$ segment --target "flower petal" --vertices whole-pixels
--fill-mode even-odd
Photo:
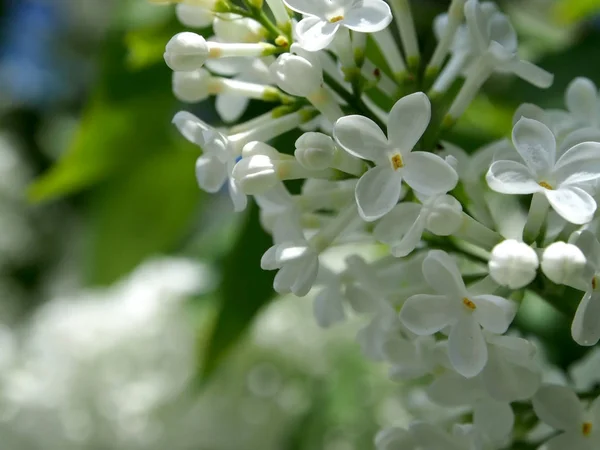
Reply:
[[[195,171],[198,184],[200,188],[209,193],[215,193],[219,191],[227,179],[227,170],[225,165],[215,157],[211,155],[203,155],[197,159]]]
[[[600,292],[593,291],[585,293],[578,307],[573,320],[571,330],[573,338],[579,345],[586,346],[594,346],[600,339]]]
[[[445,252],[440,250],[431,250],[423,261],[423,274],[427,283],[438,293],[445,296],[454,298],[457,300],[468,296],[462,277],[453,258]]]
[[[556,150],[556,141],[552,132],[547,126],[540,122],[535,120],[522,117],[515,125],[512,132],[512,139],[516,149],[535,178],[540,181],[547,177],[551,172],[555,162]]]
[[[486,180],[490,188],[497,192],[505,194],[529,194],[543,190],[539,184],[535,180],[528,167],[518,162],[506,160],[501,160],[493,162],[486,176]]]
[[[439,331],[448,325],[452,321],[451,310],[451,304],[447,297],[440,295],[417,294],[407,299],[400,312],[400,320],[409,330],[419,335],[430,335]]]
[[[345,314],[343,306],[343,296],[342,296],[338,286],[327,286],[316,295],[313,304],[313,311],[317,324],[322,327],[326,328],[345,319]]]
[[[477,307],[473,313],[476,319],[483,328],[493,333],[501,334],[505,333],[516,314],[518,305],[514,302],[498,296],[492,295],[480,295],[471,298]]]
[[[403,178],[408,185],[420,193],[428,196],[445,193],[453,189],[456,185],[458,181],[458,176],[455,170],[442,158],[432,153],[424,152],[413,152],[405,156],[405,167],[401,169]]]
[[[489,395],[496,400],[500,401],[509,402],[528,399],[538,390],[541,380],[541,373],[532,363],[530,367],[523,365],[518,365],[507,361],[494,345],[488,344],[488,361],[482,373],[483,382]]]
[[[511,71],[520,78],[539,88],[547,88],[551,86],[554,80],[554,75],[540,67],[528,61],[522,60],[516,60],[509,65]]]
[[[383,30],[389,25],[392,19],[392,14],[389,5],[381,0],[364,0],[356,4],[360,6],[349,9],[344,16],[343,25],[352,30],[365,33],[371,33]]]
[[[577,396],[572,389],[563,386],[555,385],[545,385],[540,388],[534,396],[532,400],[534,411],[538,418],[555,429],[560,430],[571,430],[578,429],[583,421],[584,413],[583,407]]]
[[[471,405],[479,398],[485,395],[481,382],[479,378],[467,378],[459,374],[452,371],[448,371],[445,373],[436,377],[427,389],[427,396],[434,402],[442,406],[451,406]]]
[[[578,119],[587,123],[598,115],[598,90],[594,82],[587,78],[581,77],[577,77],[569,84],[565,93],[565,102],[568,110]]]
[[[215,106],[218,113],[222,120],[229,123],[237,121],[242,115],[246,109],[249,102],[249,98],[239,95],[225,94],[221,94],[216,96]]]
[[[434,450],[464,450],[464,446],[459,443],[455,437],[446,432],[440,427],[424,422],[414,422],[410,424],[409,429],[415,440],[418,445],[416,448],[420,448]]]
[[[300,13],[304,15],[313,16],[323,16],[327,12],[326,7],[326,3],[322,1],[318,0],[284,0],[285,5],[294,11]]]
[[[411,151],[423,134],[428,126],[431,118],[431,106],[428,96],[421,92],[417,92],[403,97],[396,102],[389,113],[388,124],[388,137],[391,145],[399,150],[403,155]]]
[[[489,399],[479,401],[474,405],[473,416],[473,423],[477,429],[487,436],[491,438],[495,444],[502,445],[504,440],[511,434],[513,429],[515,418],[514,414],[509,404],[505,402],[499,402]]]
[[[298,41],[301,47],[308,51],[316,51],[324,49],[332,42],[339,27],[339,23],[331,23],[325,20],[315,17],[310,16],[303,19],[296,25],[296,33],[298,37]]]
[[[480,327],[473,315],[468,314],[452,326],[448,340],[448,354],[452,365],[457,372],[466,377],[473,377],[479,374],[484,367],[487,361],[487,347]]]
[[[386,153],[389,147],[388,141],[382,130],[372,120],[360,115],[351,115],[340,118],[336,121],[333,131],[333,136],[337,143],[345,150],[352,155],[360,158],[377,162],[383,162],[386,158]]]
[[[421,236],[425,226],[425,220],[419,220],[422,205],[415,203],[400,203],[377,224],[373,231],[373,236],[378,240],[390,246],[393,255],[399,257],[408,255],[419,244]]]
[[[559,185],[578,185],[595,181],[600,178],[600,142],[584,142],[576,145],[566,151],[557,162],[554,169],[555,176]]]
[[[228,178],[228,188],[230,197],[233,203],[234,209],[237,213],[246,209],[247,203],[247,197],[245,193],[241,190],[237,182],[232,178]]]
[[[565,186],[555,190],[543,190],[550,204],[557,213],[566,220],[574,224],[582,225],[591,221],[596,209],[596,202],[586,191],[574,186]]]
[[[484,53],[488,48],[490,38],[488,28],[488,20],[482,9],[481,4],[476,0],[470,0],[465,3],[464,9],[465,17],[468,30],[471,35],[471,39],[475,44],[480,53]]]
[[[401,191],[401,178],[398,173],[394,172],[392,168],[387,166],[377,166],[368,170],[359,180],[356,186],[355,195],[359,213],[362,218],[366,221],[373,221],[387,214],[397,203],[400,197]]]
[[[596,447],[589,447],[593,445],[581,432],[574,432],[572,433],[564,433],[554,437],[545,442],[543,448],[545,450],[589,450]]]
[[[194,115],[186,111],[180,111],[173,116],[172,122],[183,136],[190,142],[200,146],[204,144],[204,140],[203,133],[211,129],[211,127]]]

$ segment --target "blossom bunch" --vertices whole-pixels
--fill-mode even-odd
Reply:
[[[236,211],[245,210],[250,195],[260,208],[262,225],[274,239],[260,261],[262,269],[276,271],[273,287],[279,294],[313,295],[315,319],[324,328],[345,320],[351,314],[365,315],[369,321],[357,338],[367,357],[387,362],[394,380],[419,380],[431,402],[455,412],[449,421],[432,421],[422,416],[406,427],[385,428],[374,438],[377,449],[506,449],[510,448],[595,449],[600,445],[600,403],[591,392],[574,392],[574,386],[545,384],[534,340],[518,334],[514,324],[524,298],[534,294],[564,312],[576,344],[590,347],[600,341],[600,253],[596,200],[600,177],[600,105],[597,88],[589,79],[577,78],[567,87],[564,110],[547,110],[525,103],[515,112],[511,137],[468,152],[443,138],[464,113],[487,80],[500,74],[518,77],[541,89],[551,86],[554,76],[535,64],[518,58],[518,38],[508,16],[492,1],[456,0],[431,24],[438,41],[431,59],[421,54],[409,0],[266,0],[244,0],[239,4],[224,0],[179,0],[176,13],[186,27],[213,30],[206,37],[191,30],[177,34],[166,45],[164,59],[173,72],[173,95],[190,105],[214,96],[221,125],[211,125],[185,110],[176,114],[172,121],[184,137],[202,150],[195,171],[200,188],[215,194],[226,185]],[[327,266],[326,255],[331,249],[344,246],[350,253],[341,269]],[[268,112],[247,119],[250,100],[273,105]],[[300,133],[293,147],[274,144],[276,138],[294,130]],[[535,437],[531,430],[542,421],[556,431]],[[303,180],[300,191],[293,190],[291,180]],[[372,252],[358,252],[358,243]]]

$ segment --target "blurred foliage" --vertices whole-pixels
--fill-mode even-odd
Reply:
[[[600,12],[600,0],[558,0],[555,4],[553,13],[556,20],[563,23],[572,23],[586,19],[590,16]]]

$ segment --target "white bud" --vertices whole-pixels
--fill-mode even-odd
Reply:
[[[204,69],[200,69],[195,71],[185,72],[179,72],[177,71],[173,73],[172,84],[173,92],[176,98],[183,102],[192,103],[199,102],[209,97],[209,83],[211,79],[210,73]]]
[[[279,180],[277,174],[276,167],[270,157],[266,155],[258,154],[246,158],[242,158],[236,165],[233,170],[232,175],[244,193],[248,195],[259,195],[276,185]]]
[[[214,34],[223,42],[242,43],[251,43],[261,41],[262,26],[253,19],[247,18],[234,14],[223,14],[215,18],[213,25]]]
[[[187,27],[194,28],[206,28],[212,24],[214,16],[213,12],[206,8],[199,6],[184,4],[176,4],[176,16],[180,23]]]
[[[556,284],[570,284],[575,283],[584,270],[586,263],[586,258],[582,251],[577,246],[563,242],[555,242],[545,249],[542,256],[541,268],[546,277]]]
[[[501,285],[509,287],[511,289],[517,289],[528,285],[535,277],[539,262],[536,252],[526,244],[513,239],[509,239],[498,244],[493,248],[488,265],[490,275],[494,281]]]
[[[315,93],[321,86],[323,82],[321,68],[312,62],[300,56],[288,53],[284,53],[278,57],[276,61],[269,67],[274,80],[282,90],[292,95],[303,97],[307,97],[311,94]]]
[[[336,147],[332,138],[322,133],[314,132],[307,132],[298,138],[295,143],[296,150],[294,155],[300,164],[304,167],[310,170],[322,170],[331,167],[331,165]]]
[[[202,67],[209,55],[209,47],[204,37],[192,32],[183,32],[177,34],[171,38],[166,47],[164,55],[165,61],[170,68],[175,71],[193,71]]]
[[[431,205],[426,205],[428,212],[426,222],[426,228],[433,233],[440,236],[447,236],[456,232],[460,227],[463,221],[462,205],[453,197],[449,195],[444,195],[436,198]]]

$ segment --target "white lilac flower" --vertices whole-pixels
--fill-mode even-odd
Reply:
[[[587,408],[570,388],[556,385],[547,385],[540,388],[532,400],[534,410],[539,419],[562,433],[549,439],[543,446],[548,450],[562,450],[566,449],[577,450],[594,450],[600,447],[600,397],[593,400]]]
[[[584,224],[591,220],[596,209],[596,202],[585,190],[593,182],[600,179],[600,142],[586,142],[578,144],[568,150],[556,161],[556,139],[548,127],[540,122],[522,117],[513,128],[512,136],[514,145],[524,163],[510,160],[497,160],[491,165],[486,178],[491,189],[504,194],[527,194],[540,193],[544,195],[554,210],[567,221],[576,224]]]
[[[308,51],[316,51],[326,48],[333,40],[337,32],[342,26],[354,31],[365,33],[371,33],[379,31],[388,26],[392,19],[391,9],[383,0],[363,0],[358,2],[350,0],[335,0],[324,2],[316,2],[309,0],[284,0],[285,4],[291,9],[304,15],[304,19],[297,24],[295,31],[300,45]]]
[[[518,46],[517,35],[507,16],[499,12],[491,12],[490,8],[476,0],[468,0],[464,8],[467,26],[473,42],[473,47],[476,53],[486,58],[487,62],[493,66],[495,70],[513,73],[538,87],[548,88],[552,83],[554,77],[549,73],[534,64],[519,59],[517,54]]]
[[[383,341],[381,349],[384,358],[392,365],[390,369],[390,377],[395,380],[408,380],[418,378],[428,374],[435,373],[438,368],[446,366],[447,357],[446,345],[445,341],[437,342],[433,336],[417,336],[412,339],[404,336],[400,329],[398,332],[389,334]]]
[[[440,157],[432,153],[412,150],[427,128],[431,115],[430,101],[424,93],[418,92],[402,98],[391,109],[388,120],[388,138],[375,122],[363,116],[357,115],[345,116],[338,120],[334,127],[334,138],[339,145],[351,154],[360,158],[374,162],[375,166],[367,171],[360,179],[356,187],[356,199],[361,217],[367,221],[373,221],[390,212],[400,198],[402,179],[415,190],[424,195],[433,195],[447,192],[456,186],[458,177],[453,168]]]
[[[212,193],[218,192],[226,182],[227,183],[230,196],[236,211],[244,210],[248,202],[246,196],[239,188],[232,175],[235,164],[241,150],[234,149],[230,139],[195,116],[182,110],[174,116],[173,122],[185,138],[199,146],[203,149],[203,155],[199,157],[196,163],[196,178],[200,187],[207,192]]]
[[[516,303],[495,295],[472,295],[467,291],[455,261],[445,252],[438,250],[431,250],[423,262],[423,273],[428,284],[436,291],[438,295],[418,294],[407,299],[400,312],[400,319],[409,330],[419,335],[431,335],[449,327],[448,347],[449,357],[453,367],[461,374],[468,377],[473,377],[482,371],[488,359],[487,345],[481,328],[493,333],[500,334],[505,332],[515,316],[517,308]]]
[[[314,250],[306,239],[299,223],[298,214],[293,211],[279,215],[273,231],[275,244],[266,251],[261,260],[261,269],[266,270],[278,270],[273,283],[274,290],[281,294],[292,293],[298,296],[305,296],[311,288],[316,278],[319,266],[318,259],[318,253]]]
[[[477,450],[481,449],[479,442],[481,437],[477,431],[473,426],[465,426],[455,425],[450,433],[446,431],[440,426],[421,421],[417,421],[410,424],[409,430],[419,448],[430,450]]]
[[[586,263],[583,269],[576,272],[577,278],[573,278],[569,283],[582,290],[586,291],[577,309],[573,320],[571,330],[573,338],[579,345],[591,346],[596,344],[600,339],[600,244],[594,234],[589,231],[584,230],[574,239],[574,243],[581,251],[585,257]]]
[[[534,250],[528,245],[513,239],[508,239],[495,246],[492,251],[488,264],[490,276],[498,283],[511,289],[518,289],[527,286],[535,278],[539,264],[538,256]]]
[[[386,215],[379,222],[373,230],[373,234],[376,239],[390,246],[390,251],[394,256],[401,257],[406,256],[416,248],[420,242],[422,234],[426,229],[439,236],[448,236],[454,233],[459,229],[463,222],[462,206],[454,197],[445,194],[428,197],[422,196],[422,204],[404,202],[397,205]]]

